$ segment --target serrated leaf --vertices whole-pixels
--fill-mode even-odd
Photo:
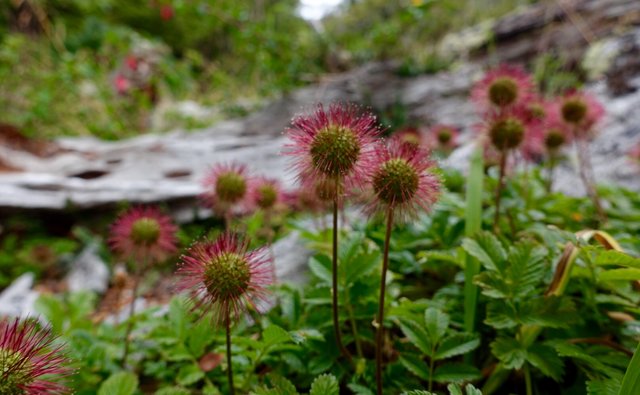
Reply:
[[[515,285],[512,289],[512,294],[520,298],[524,298],[533,292],[535,288],[542,280],[544,276],[544,259],[547,253],[543,248],[535,247],[531,244],[527,243],[517,243],[515,247],[510,249],[508,259],[509,261],[508,280]]]
[[[176,380],[180,385],[187,386],[194,384],[200,380],[204,378],[204,372],[196,365],[192,364],[190,365],[186,365],[180,368],[177,375]]]
[[[400,327],[404,335],[409,339],[411,343],[415,346],[424,354],[431,356],[433,347],[429,336],[425,330],[421,325],[414,321],[407,319],[402,318],[400,321]]]
[[[309,268],[314,275],[322,281],[326,285],[332,285],[332,275],[330,270],[331,264],[330,258],[325,255],[318,254],[310,258],[309,263]]]
[[[449,315],[435,308],[431,307],[426,309],[424,315],[425,324],[425,328],[427,333],[430,338],[432,344],[437,344],[442,339],[446,332],[448,328],[450,319]]]
[[[619,381],[612,379],[607,379],[605,380],[591,380],[587,382],[587,391],[588,395],[620,395],[619,391],[620,391],[621,386]]]
[[[339,387],[337,379],[333,375],[325,374],[318,377],[313,381],[309,395],[339,395]]]
[[[516,340],[512,338],[499,338],[491,343],[492,354],[501,361],[507,369],[520,369],[526,360],[526,352]]]
[[[448,383],[455,382],[459,383],[479,379],[481,376],[481,372],[473,366],[460,363],[445,363],[445,364],[438,366],[435,371],[433,379],[437,382],[444,383]]]
[[[546,376],[550,377],[558,382],[562,377],[564,365],[554,349],[548,346],[541,344],[534,344],[527,349],[527,361],[533,366],[541,371]]]
[[[462,243],[463,249],[469,254],[477,259],[483,266],[487,270],[500,272],[506,254],[499,241],[492,235],[488,236],[485,232],[480,232],[476,238],[476,240],[468,238],[465,238]]]
[[[352,258],[348,263],[343,265],[345,273],[345,281],[347,285],[349,285],[370,274],[373,270],[379,266],[380,262],[380,252],[377,250],[373,252],[365,254],[366,253],[359,254]]]
[[[542,327],[561,328],[565,328],[572,324],[577,319],[575,307],[571,299],[559,297],[551,296],[549,297],[532,299],[524,301],[520,306],[518,323],[529,325],[537,325]]]
[[[402,355],[399,359],[400,363],[412,373],[423,380],[427,381],[430,379],[430,375],[428,367],[426,363],[422,359],[417,356],[409,355]]]
[[[456,356],[465,354],[473,350],[479,346],[480,342],[479,338],[472,334],[455,334],[445,338],[438,347],[434,357],[436,360],[440,360]]]
[[[191,391],[187,389],[182,387],[178,387],[174,386],[175,387],[166,387],[159,390],[155,392],[155,395],[191,395]]]
[[[374,392],[372,391],[367,387],[357,384],[351,383],[346,386],[352,391],[353,391],[354,395],[374,395]]]
[[[555,342],[552,344],[559,356],[572,358],[576,363],[581,362],[581,366],[589,371],[595,372],[613,379],[622,380],[622,373],[618,370],[604,364],[597,358],[585,352],[577,345],[564,342]]]
[[[632,268],[623,268],[619,269],[612,269],[604,271],[598,274],[598,280],[603,281],[633,281],[640,280],[640,269]]]
[[[292,336],[287,331],[280,327],[276,325],[271,325],[263,330],[262,337],[263,335],[263,341],[266,347],[268,347],[287,342],[292,341]]]
[[[518,324],[517,317],[517,313],[514,309],[513,305],[504,303],[503,301],[493,301],[487,304],[487,310],[485,323],[497,329],[506,329],[516,327]]]
[[[98,395],[133,395],[138,387],[138,377],[132,373],[128,372],[118,372],[113,374],[106,380],[102,383],[98,391]]]
[[[431,392],[423,390],[411,390],[413,391],[403,392],[402,395],[438,395]]]

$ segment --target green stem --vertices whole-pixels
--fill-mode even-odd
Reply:
[[[390,238],[392,230],[393,220],[394,214],[393,207],[389,206],[387,213],[387,218],[386,231],[384,243],[382,272],[381,280],[378,311],[378,315],[376,321],[377,328],[376,337],[376,374],[377,394],[382,395],[383,386],[382,373],[382,356],[384,333],[384,309],[386,285],[386,275],[388,268],[388,261]]]
[[[552,152],[549,153],[548,168],[548,178],[547,182],[546,189],[548,193],[551,193],[553,188],[553,181],[557,158],[556,160],[556,153],[552,151]]]
[[[623,378],[620,390],[618,395],[635,394],[640,393],[640,342],[628,366],[625,374]]]
[[[226,342],[227,370],[228,380],[230,395],[235,395],[235,392],[233,380],[232,360],[231,347],[231,340],[230,317],[230,312],[227,308],[226,315]]]
[[[347,288],[346,299],[346,306],[349,316],[350,323],[355,342],[356,347],[356,351],[359,358],[363,358],[363,353],[361,343],[357,329],[357,325],[354,312],[353,307],[350,302],[349,294]]]
[[[530,370],[529,365],[530,364],[526,363],[524,365],[524,373],[526,389],[526,394],[529,395],[533,395],[532,383]]]
[[[435,358],[431,357],[430,356],[429,374],[428,391],[431,392],[433,387],[433,379],[435,363]],[[435,355],[435,351],[436,350],[432,349],[432,355]]]
[[[495,207],[494,222],[493,227],[495,232],[498,233],[499,231],[499,222],[500,214],[501,198],[502,192],[504,185],[504,180],[506,171],[507,151],[503,149],[500,152],[500,166],[498,184],[496,188],[495,203]]]
[[[124,369],[130,348],[130,337],[133,327],[133,318],[135,314],[135,304],[139,288],[140,278],[144,272],[146,268],[146,264],[147,260],[143,259],[141,263],[142,268],[136,265],[136,269],[133,275],[134,284],[132,292],[132,301],[130,307],[128,321],[127,326],[125,331],[124,344],[124,350],[122,360],[122,366]]]
[[[332,269],[332,299],[334,331],[337,345],[342,355],[351,361],[351,356],[350,354],[343,344],[340,329],[339,313],[338,292],[338,193],[336,192],[333,201],[333,234]],[[336,181],[336,191],[339,190],[337,185],[339,181]]]

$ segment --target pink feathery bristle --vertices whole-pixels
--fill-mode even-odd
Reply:
[[[360,147],[359,157],[351,172],[343,175],[345,185],[361,185],[366,180],[366,176],[375,155],[375,148],[380,132],[376,117],[367,111],[363,113],[357,105],[349,104],[331,103],[327,112],[321,103],[317,105],[316,111],[309,115],[299,115],[292,120],[291,124],[286,130],[286,135],[292,142],[285,145],[284,155],[293,156],[293,163],[290,168],[295,171],[298,179],[301,183],[310,179],[322,179],[327,177],[318,167],[313,165],[310,150],[315,137],[321,131],[330,126],[337,126],[349,129],[354,132]]]
[[[224,233],[214,241],[206,240],[195,243],[182,257],[180,265],[176,273],[180,277],[176,288],[181,292],[189,292],[193,306],[193,311],[198,311],[203,316],[210,312],[215,323],[222,324],[228,311],[231,319],[236,320],[250,308],[260,311],[267,303],[268,292],[267,287],[274,282],[273,260],[268,250],[264,247],[249,251],[249,240],[236,234]],[[206,275],[210,262],[224,254],[239,254],[248,264],[250,275],[250,279],[246,289],[240,294],[224,298],[220,295],[213,294],[208,290]]]
[[[497,67],[486,72],[483,78],[476,83],[472,88],[471,93],[471,99],[481,113],[491,110],[494,107],[489,98],[489,88],[493,82],[500,78],[509,78],[513,80],[518,88],[518,93],[516,101],[512,105],[521,105],[530,99],[534,95],[535,89],[535,85],[533,79],[530,74],[525,71],[523,67],[507,64],[502,64]]]
[[[385,145],[378,145],[376,156],[376,160],[373,165],[374,169],[370,176],[373,177],[377,169],[390,159],[403,159],[415,170],[418,175],[418,186],[417,190],[411,199],[403,203],[393,204],[393,208],[398,219],[406,219],[415,217],[420,210],[429,212],[440,196],[441,182],[440,178],[433,172],[436,164],[430,157],[429,151],[423,148],[405,144],[400,140],[396,138],[390,138]],[[370,214],[382,212],[389,208],[389,204],[381,201],[374,193],[374,198],[367,206],[365,210]]]
[[[204,191],[201,195],[201,199],[205,205],[222,214],[228,210],[237,214],[243,214],[251,211],[252,207],[249,197],[249,189],[252,178],[249,173],[248,169],[246,165],[238,162],[233,161],[226,163],[217,163],[209,170],[202,183]],[[247,186],[247,191],[242,199],[229,207],[227,203],[220,200],[216,193],[216,187],[218,179],[222,174],[235,173],[244,178]]]
[[[158,262],[162,261],[177,251],[177,240],[176,236],[177,228],[169,216],[162,214],[158,208],[148,206],[146,207],[135,207],[130,209],[118,217],[111,227],[111,234],[109,239],[109,243],[114,252],[121,257],[125,259],[134,259],[139,262],[149,261]],[[133,224],[137,221],[144,218],[153,219],[159,226],[159,234],[158,239],[154,243],[147,245],[139,245],[135,243],[131,236]]]
[[[62,345],[54,345],[56,337],[52,335],[50,328],[40,328],[34,320],[21,321],[18,317],[12,320],[8,318],[1,318],[0,323],[0,350],[7,352],[15,352],[19,358],[15,361],[5,360],[8,365],[3,366],[3,370],[0,374],[0,379],[8,378],[13,373],[20,372],[21,377],[25,375],[26,381],[18,385],[27,394],[48,394],[59,395],[71,393],[65,382],[74,371],[69,366],[69,361]]]

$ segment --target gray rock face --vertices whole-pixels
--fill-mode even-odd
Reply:
[[[107,290],[110,276],[107,266],[97,254],[97,244],[90,244],[85,248],[71,264],[71,269],[67,275],[66,280],[69,290],[73,292],[80,291],[94,291],[99,293],[103,293]]]
[[[39,292],[32,290],[35,277],[33,273],[26,273],[19,277],[7,288],[0,294],[0,317],[4,316],[19,317],[35,317],[37,314],[34,307],[35,303],[39,296]]]
[[[274,243],[272,247],[274,257],[276,277],[278,282],[286,282],[298,285],[304,284],[307,280],[307,264],[312,252],[304,246],[304,243],[298,231],[293,231],[290,234]]]

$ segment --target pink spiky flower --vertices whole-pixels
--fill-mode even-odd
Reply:
[[[210,171],[203,183],[205,190],[203,197],[206,203],[219,212],[227,214],[234,211],[244,211],[248,209],[248,194],[250,179],[246,165],[235,162],[229,163],[220,163],[215,165]]]
[[[476,83],[472,89],[471,94],[472,101],[476,104],[480,111],[483,112],[493,108],[503,108],[515,105],[521,105],[527,101],[533,94],[535,86],[531,76],[521,67],[507,64],[502,64],[496,68],[488,71],[482,79]]]
[[[433,171],[435,164],[429,157],[428,152],[424,149],[408,145],[397,139],[391,139],[388,144],[379,146],[376,159],[371,176],[370,181],[375,197],[368,208],[369,213],[384,211],[392,208],[399,218],[415,216],[419,208],[428,212],[431,207],[437,200],[440,194],[441,182],[439,178]]]
[[[116,254],[125,259],[133,259],[139,262],[149,261],[154,262],[161,262],[176,251],[176,234],[177,228],[173,223],[170,217],[161,213],[157,207],[134,207],[119,216],[112,226],[109,244]]]
[[[573,137],[577,139],[589,139],[593,137],[594,127],[597,123],[601,121],[605,114],[604,106],[592,95],[582,91],[574,91],[566,94],[560,101],[559,106],[561,115],[564,121],[572,127],[574,135]]]
[[[62,346],[53,344],[55,340],[50,328],[39,328],[37,322],[31,320],[22,322],[17,318],[13,320],[4,317],[0,322],[0,394],[15,395],[24,394],[28,395],[47,394],[59,395],[71,392],[64,382],[66,378],[72,374],[73,370],[67,366],[69,362]]]
[[[296,158],[293,167],[297,172],[299,180],[304,182],[310,179],[315,180],[323,179],[338,183],[344,181],[347,185],[354,184],[360,184],[366,177],[366,172],[375,155],[376,140],[380,131],[377,125],[375,116],[370,113],[360,113],[359,107],[349,104],[339,104],[335,103],[330,105],[327,112],[320,103],[313,114],[295,117],[287,131],[287,135],[294,142],[287,145],[285,153]]]
[[[181,265],[177,271],[180,278],[178,289],[182,291],[189,291],[194,305],[194,310],[200,310],[204,316],[206,311],[212,311],[215,323],[224,323],[227,313],[230,320],[236,320],[251,307],[259,312],[264,307],[268,293],[266,287],[273,283],[273,262],[266,246],[249,252],[249,240],[238,235],[230,233],[224,233],[214,241],[205,240],[194,244],[181,260]]]
[[[517,106],[508,109],[499,113],[496,112],[488,114],[485,118],[484,123],[481,127],[486,136],[489,143],[496,149],[501,152],[505,152],[520,148],[529,131],[529,115],[525,107]]]
[[[259,177],[251,180],[249,190],[249,196],[251,205],[259,208],[263,210],[269,210],[284,202],[284,194],[281,186],[278,180],[265,177]]]

